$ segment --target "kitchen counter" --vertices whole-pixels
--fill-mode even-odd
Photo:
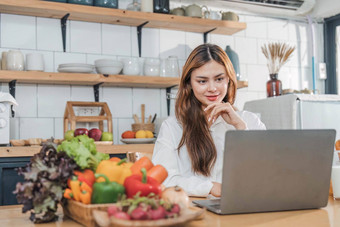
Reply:
[[[207,211],[203,219],[190,222],[186,226],[196,227],[197,226],[214,226],[218,227],[227,226],[274,226],[278,227],[283,226],[306,226],[310,227],[315,226],[328,226],[335,227],[340,226],[340,200],[333,200],[333,198],[329,197],[329,201],[327,207],[321,209],[303,210],[296,211],[274,212],[250,214],[228,215],[217,215]],[[55,223],[40,224],[34,225],[29,219],[29,213],[23,214],[21,212],[21,205],[16,205],[12,206],[6,206],[0,207],[0,220],[1,226],[36,226],[40,227],[57,226],[61,227],[64,226],[72,227],[81,225],[66,217],[63,218],[61,206],[58,212],[59,216],[59,220]]]
[[[125,145],[98,145],[96,146],[98,151],[103,153],[114,154],[125,154],[128,152],[134,152],[151,153],[153,152],[154,144],[129,144]],[[30,157],[37,153],[41,150],[41,146],[17,146],[15,147],[0,147],[0,157],[4,158],[5,157]]]

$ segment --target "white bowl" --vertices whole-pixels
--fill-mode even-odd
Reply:
[[[95,61],[95,65],[96,67],[105,66],[112,66],[123,67],[123,63],[122,62],[110,59],[100,59]]]
[[[100,74],[118,74],[122,71],[123,65],[119,66],[121,67],[117,66],[102,66],[96,67],[96,71]]]

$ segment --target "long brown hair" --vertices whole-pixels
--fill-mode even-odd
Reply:
[[[223,100],[224,102],[228,102],[232,105],[234,104],[237,86],[235,72],[231,62],[225,52],[219,46],[211,44],[202,44],[194,49],[189,56],[184,66],[176,101],[175,110],[176,117],[182,126],[183,132],[181,140],[178,147],[178,152],[183,145],[186,145],[191,161],[193,172],[201,174],[205,176],[210,176],[213,167],[216,161],[217,153],[216,148],[210,133],[208,123],[205,117],[204,111],[202,109],[202,105],[198,99],[194,95],[191,85],[191,73],[196,69],[213,60],[225,67],[228,79],[229,77],[228,89],[227,93]]]

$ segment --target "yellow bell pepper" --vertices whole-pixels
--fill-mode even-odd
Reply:
[[[118,183],[123,185],[126,177],[127,177],[133,174],[132,173],[130,167],[131,167],[133,163],[127,163],[125,158],[118,162],[108,160],[104,160],[100,162],[97,168],[96,173],[104,174],[108,177],[111,182],[114,181]],[[99,178],[95,181],[100,182],[104,182],[104,178]]]

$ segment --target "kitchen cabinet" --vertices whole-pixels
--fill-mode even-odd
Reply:
[[[13,193],[16,187],[16,183],[24,180],[23,176],[19,176],[17,173],[16,168],[20,167],[24,167],[29,161],[31,157],[13,157],[9,158],[0,158],[0,205],[10,205],[17,204],[16,196]]]

